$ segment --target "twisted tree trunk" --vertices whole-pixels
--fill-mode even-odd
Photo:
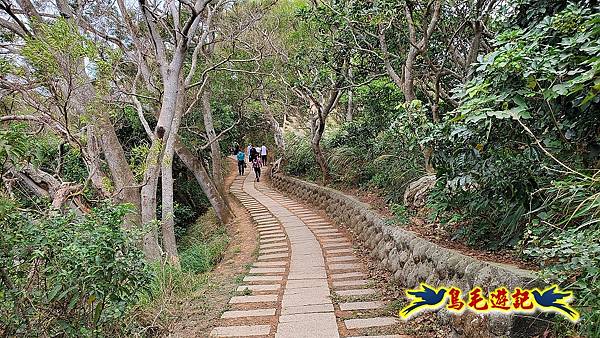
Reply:
[[[325,185],[329,184],[330,178],[329,167],[322,151],[320,143],[325,130],[325,125],[322,120],[320,111],[316,111],[313,116],[311,123],[311,148],[315,156],[316,161],[319,166],[322,176],[322,184]],[[314,104],[312,110],[319,110]]]
[[[221,223],[226,224],[232,218],[232,214],[226,202],[224,195],[222,195],[213,182],[201,161],[178,139],[175,140],[174,148],[175,152],[185,165],[194,175],[196,179],[215,211]]]

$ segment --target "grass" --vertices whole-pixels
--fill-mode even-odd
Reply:
[[[182,270],[187,272],[202,273],[212,270],[217,263],[220,262],[227,247],[229,242],[229,237],[225,234],[220,234],[215,236],[205,243],[196,243],[183,250],[180,255]]]
[[[235,281],[236,284],[240,284],[242,283],[245,276],[245,274],[240,274],[236,276]]]
[[[189,300],[201,297],[202,290],[211,287],[211,277],[210,272],[222,259],[229,243],[229,237],[226,232],[224,226],[220,225],[213,210],[209,210],[194,223],[178,241],[180,252],[181,269],[167,264],[153,264],[154,279],[145,292],[141,295],[139,303],[130,312],[128,321],[135,324],[136,328],[132,332],[132,336],[157,336],[167,333],[177,319],[173,314],[178,312]]]

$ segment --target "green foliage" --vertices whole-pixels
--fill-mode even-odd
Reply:
[[[544,269],[541,276],[576,291],[576,306],[583,311],[582,324],[559,330],[596,337],[600,332],[597,309],[599,305],[600,251],[598,244],[598,156],[597,152],[600,99],[600,14],[595,10],[570,4],[547,12],[532,10],[527,13],[535,16],[545,12],[535,20],[523,21],[520,27],[508,27],[496,37],[494,51],[480,58],[473,79],[456,91],[456,97],[462,99],[457,114],[434,128],[428,141],[435,149],[435,164],[439,180],[428,205],[434,209],[434,218],[451,226],[458,238],[490,248],[512,247],[521,249],[525,257],[537,261]]]
[[[7,161],[17,162],[29,153],[31,144],[30,139],[26,136],[25,131],[26,129],[24,125],[20,124],[11,124],[8,129],[0,129],[0,162],[4,163]]]
[[[560,177],[564,168],[545,154],[543,150],[532,141],[532,134],[541,141],[540,145],[565,164],[586,170],[591,149],[597,140],[598,115],[592,112],[599,107],[597,93],[600,31],[597,24],[600,16],[588,10],[570,6],[566,10],[523,29],[508,29],[498,36],[495,51],[481,58],[474,78],[457,93],[462,101],[455,118],[450,118],[434,130],[430,139],[436,150],[435,163],[440,182],[438,188],[445,193],[449,213],[458,210],[470,219],[461,230],[463,237],[474,242],[484,241],[493,247],[514,246],[522,235],[524,216],[529,207],[538,208],[542,202],[539,195],[530,195],[535,191],[549,185],[552,180]],[[563,24],[569,20],[569,28]]]
[[[27,39],[26,44],[22,51],[23,56],[25,56],[36,70],[39,77],[45,80],[52,81],[54,77],[59,76],[60,77],[65,76],[64,72],[82,66],[84,58],[96,59],[97,50],[91,42],[78,32],[77,27],[67,20],[63,18],[59,18],[50,24],[41,23],[37,23],[36,27],[43,38],[33,38]]]
[[[297,135],[292,133],[286,133],[285,137],[286,147],[286,152],[285,156],[286,160],[286,164],[285,169],[286,173],[291,175],[307,177],[312,180],[315,180],[318,174],[316,161],[308,140],[306,137]]]
[[[390,210],[391,210],[393,215],[394,215],[394,223],[397,224],[403,225],[404,224],[408,224],[410,220],[409,216],[409,210],[402,204],[395,204],[395,203],[391,205]]]
[[[0,222],[2,229],[0,236],[0,262],[2,277],[0,293],[0,315],[3,326],[1,330],[10,335],[49,335],[88,336],[120,330],[119,320],[137,300],[151,280],[152,275],[137,244],[142,234],[124,230],[122,226],[124,216],[130,211],[130,207],[105,205],[82,217],[73,214],[46,216],[23,211],[12,202],[2,199],[0,203]]]
[[[206,272],[212,270],[217,263],[221,260],[229,242],[227,234],[222,234],[215,236],[205,243],[197,243],[192,245],[181,252],[180,256],[182,269],[189,272],[200,273]]]
[[[405,186],[416,177],[422,174],[423,168],[419,139],[425,137],[425,133],[417,133],[407,122],[407,111],[401,103],[403,99],[402,95],[392,83],[386,80],[376,80],[365,86],[356,89],[355,103],[362,108],[351,121],[327,130],[322,143],[331,172],[333,183],[352,187],[373,188],[381,191],[388,202],[396,203],[401,202]],[[289,174],[303,176],[316,180],[319,174],[309,142],[305,137],[289,134],[286,138],[287,158],[286,170]],[[428,123],[422,122],[422,110],[412,110],[413,117],[425,126]]]
[[[600,314],[597,310],[600,306],[600,244],[598,240],[600,236],[600,181],[598,177],[599,171],[592,177],[573,175],[553,182],[551,186],[537,193],[546,196],[543,205],[534,211],[535,217],[528,223],[524,238],[522,242],[523,252],[526,256],[536,260],[544,268],[542,276],[550,281],[557,281],[575,291],[577,308],[583,311],[581,333],[588,336],[597,336],[600,332]]]
[[[133,147],[130,151],[130,158],[129,160],[132,171],[137,182],[143,182],[144,175],[146,168],[146,158],[150,151],[150,147],[148,143],[144,143],[140,145]]]
[[[229,243],[229,237],[226,232],[224,226],[220,224],[213,209],[209,209],[206,213],[199,218],[195,223],[188,227],[184,234],[183,233],[178,241],[180,250],[181,266],[184,272],[201,273],[211,271],[221,259]]]

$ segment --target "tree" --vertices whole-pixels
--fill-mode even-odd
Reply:
[[[456,107],[458,103],[452,98],[449,89],[467,80],[469,68],[482,48],[490,49],[484,38],[491,35],[485,28],[490,16],[498,2],[493,0],[489,1],[473,1],[458,3],[449,3],[442,0],[417,1],[391,0],[374,3],[370,2],[322,2],[323,15],[336,24],[347,45],[351,46],[359,53],[361,58],[369,58],[373,64],[381,64],[381,68],[404,94],[406,117],[415,132],[418,127],[416,119],[421,112],[412,109],[415,105],[410,103],[416,100],[428,103],[428,119],[435,123],[440,122],[441,116]],[[426,171],[433,172],[432,160],[433,149],[421,143]]]
[[[151,7],[144,1],[139,2],[137,9],[131,9],[122,1],[117,1],[116,7],[109,4],[87,4],[85,8],[71,6],[65,2],[50,3],[63,18],[40,13],[34,5],[25,0],[20,2],[15,15],[15,5],[3,1],[2,8],[13,21],[2,21],[2,27],[12,32],[14,41],[24,41],[38,52],[43,50],[45,58],[35,58],[35,52],[28,53],[30,63],[39,72],[32,74],[44,79],[42,93],[48,92],[55,97],[53,109],[57,113],[30,120],[49,127],[82,150],[91,180],[99,191],[107,196],[107,182],[114,182],[115,197],[138,206],[139,213],[130,224],[148,223],[156,219],[158,179],[162,172],[163,243],[170,259],[175,262],[176,252],[173,229],[173,189],[171,171],[174,153],[178,154],[196,177],[222,222],[227,222],[231,215],[223,194],[219,177],[210,178],[201,161],[178,140],[178,131],[181,120],[199,102],[208,81],[208,74],[216,70],[231,57],[198,60],[200,54],[217,43],[232,44],[247,27],[228,32],[219,31],[224,40],[215,40],[212,20],[229,6],[227,1],[200,1],[182,6]],[[110,109],[99,108],[105,103],[113,109],[122,101],[131,103],[137,111],[151,144],[143,169],[143,181],[136,182],[109,115]],[[10,91],[19,88],[25,103],[38,110],[45,105],[38,103],[46,97],[31,91],[19,77],[6,76],[6,86]],[[156,231],[151,231],[144,240],[147,256],[156,260],[161,254]],[[86,132],[89,139],[84,143],[70,132],[72,121],[80,121],[78,127]],[[225,134],[215,135],[213,128],[207,147],[215,145],[213,159],[219,161],[218,138]],[[61,41],[57,30],[69,30],[74,38]],[[80,43],[87,47],[76,55],[72,55],[72,43]],[[19,59],[24,53],[20,48],[9,48],[8,52]],[[110,178],[102,170],[103,158],[110,169]],[[197,93],[195,100],[187,100],[186,95],[190,90]],[[153,129],[147,119],[149,109],[151,118],[157,118]],[[102,59],[107,55],[111,55],[112,64]],[[163,29],[172,24],[176,28],[172,31]],[[259,18],[255,17],[245,23],[250,25]],[[104,17],[105,21],[97,21],[96,17]],[[210,30],[214,39],[208,39]],[[95,46],[88,37],[97,41]],[[91,60],[86,66],[84,58]]]

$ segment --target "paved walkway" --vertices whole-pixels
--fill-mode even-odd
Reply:
[[[262,182],[254,183],[254,175],[239,176],[231,187],[231,191],[250,213],[255,223],[259,238],[259,248],[256,260],[243,279],[243,285],[238,287],[238,294],[231,298],[229,310],[222,314],[219,326],[213,329],[211,337],[242,337],[255,336],[285,338],[342,337],[369,335],[373,337],[403,337],[399,335],[376,335],[392,332],[397,319],[385,316],[386,304],[377,300],[379,296],[377,290],[370,287],[373,283],[367,279],[364,268],[355,255],[350,241],[328,220],[322,217],[315,211],[271,189]]]

